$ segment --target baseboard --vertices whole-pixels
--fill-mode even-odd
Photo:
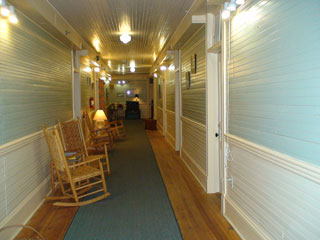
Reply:
[[[184,163],[196,179],[205,191],[206,193],[207,189],[206,190],[207,183],[207,178],[206,174],[191,157],[183,148],[181,151],[181,158]]]
[[[50,181],[51,183],[51,178],[49,175],[44,181],[25,198],[13,211],[0,222],[0,228],[10,225],[19,224],[26,224],[42,204],[44,201],[44,197],[51,193],[51,188]],[[21,230],[21,228],[13,228],[4,231],[0,233],[0,239],[13,239]]]
[[[227,197],[225,200],[226,210],[225,217],[242,239],[247,240],[266,240],[270,239],[267,235],[260,231],[258,227],[253,223],[239,207],[229,199]]]

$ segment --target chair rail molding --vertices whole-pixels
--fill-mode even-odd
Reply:
[[[231,134],[225,134],[226,141],[235,145],[257,156],[262,158],[290,171],[295,173],[316,183],[320,184],[320,167],[311,164],[306,162],[301,161],[297,159],[281,153],[265,147],[251,142]]]

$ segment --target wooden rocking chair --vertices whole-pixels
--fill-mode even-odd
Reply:
[[[103,143],[107,144],[107,147],[109,151],[114,149],[113,135],[111,132],[110,128],[106,128],[96,129],[94,128],[93,123],[90,118],[88,113],[85,112],[84,115],[84,119],[87,127],[90,133],[91,143],[93,143],[89,146],[94,146],[94,145]]]
[[[106,163],[106,171],[109,176],[110,174],[110,168],[108,155],[107,148],[107,144],[103,142],[91,146],[88,150],[82,128],[80,119],[78,118],[77,120],[73,120],[65,122],[58,121],[58,125],[63,145],[65,152],[70,153],[68,158],[74,158],[81,157],[85,161],[89,160],[98,156],[105,159]]]
[[[44,125],[43,128],[44,134],[50,150],[52,161],[54,164],[61,189],[62,196],[48,197],[45,199],[50,200],[58,200],[58,202],[54,202],[53,205],[58,206],[72,207],[77,206],[82,206],[99,201],[111,195],[107,192],[107,188],[104,176],[102,164],[99,157],[93,158],[90,160],[70,165],[67,161],[59,134],[56,127],[49,131]],[[86,197],[97,193],[101,193],[101,195],[87,200],[82,200]],[[95,162],[98,162],[99,168],[90,166],[90,164]],[[63,200],[67,200],[72,198],[75,202],[63,202]],[[87,192],[92,189],[94,191]],[[69,186],[68,189],[64,186]]]

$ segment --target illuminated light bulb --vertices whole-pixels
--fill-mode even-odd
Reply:
[[[175,66],[174,65],[170,65],[169,68],[170,71],[174,71],[175,70]]]
[[[228,10],[223,10],[221,15],[222,19],[228,19],[230,16],[230,11]]]
[[[121,84],[121,81],[116,82],[119,84]]]
[[[235,4],[231,2],[230,2],[227,7],[227,10],[231,11],[235,11],[236,9],[236,4]]]
[[[154,73],[154,77],[157,78],[158,77],[157,73]]]
[[[11,15],[9,18],[9,21],[14,24],[17,24],[18,22],[18,20],[16,16],[15,15]]]
[[[126,84],[126,80],[125,82],[123,79],[122,84]]]
[[[131,40],[131,36],[130,35],[125,33],[126,34],[122,34],[120,37],[121,42],[123,42],[125,44],[129,43]]]
[[[7,6],[3,6],[2,8],[1,6],[1,15],[5,17],[8,17],[10,15],[10,11]]]
[[[135,68],[133,67],[131,67],[130,70],[130,72],[133,72],[131,73],[135,72]]]
[[[127,95],[130,95],[131,93],[131,91],[129,90],[127,90]]]
[[[100,67],[95,67],[94,70],[97,74],[98,73],[100,72]]]
[[[87,67],[82,70],[88,73],[92,71],[93,70],[89,67]]]
[[[18,19],[15,13],[14,8],[15,7],[11,6],[9,7],[10,11],[9,21],[14,24],[17,24],[18,23]]]
[[[243,5],[245,2],[245,0],[236,0],[236,4],[239,5]]]
[[[108,81],[111,81],[112,79],[112,77],[110,75],[108,78]]]
[[[166,71],[167,69],[167,67],[163,65],[164,66],[160,66],[160,70],[162,71]]]

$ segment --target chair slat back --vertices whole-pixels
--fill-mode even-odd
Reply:
[[[93,123],[91,121],[89,114],[86,112],[84,112],[84,116],[86,124],[90,132],[92,132],[94,129]]]
[[[64,150],[70,152],[74,151],[77,152],[86,152],[86,147],[84,141],[81,125],[81,123],[79,123],[79,120],[70,120],[72,121],[62,122],[58,121],[58,124],[62,138],[62,141],[64,146]]]
[[[51,159],[54,163],[56,169],[62,172],[64,172],[67,165],[66,159],[60,137],[56,127],[51,128],[53,129],[47,129],[44,125],[43,127],[43,131],[49,148],[51,156]]]

